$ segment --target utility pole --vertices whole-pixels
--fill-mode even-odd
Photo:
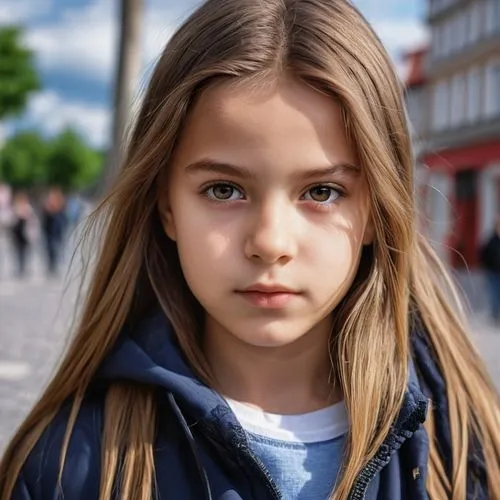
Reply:
[[[102,186],[104,190],[108,188],[114,179],[123,159],[126,127],[129,121],[130,111],[140,72],[142,47],[141,42],[141,30],[143,21],[144,9],[143,0],[120,0],[120,33],[114,91],[114,102],[111,135],[111,140],[105,166]]]

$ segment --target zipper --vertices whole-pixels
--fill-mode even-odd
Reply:
[[[374,458],[371,459],[365,466],[358,476],[357,480],[348,497],[349,500],[365,500],[368,488],[375,475],[379,472],[388,464],[389,460],[383,460],[382,456],[385,456],[386,451],[379,450]],[[388,456],[390,458],[390,451]]]
[[[415,432],[425,419],[427,404],[422,401],[416,407],[406,418],[405,421],[399,429],[393,429],[386,438],[374,457],[370,460],[359,474],[355,484],[348,497],[349,500],[365,500],[368,488],[375,475],[383,469],[390,461],[391,455],[398,449],[399,449],[406,440],[412,437]]]
[[[273,500],[282,500],[283,498],[274,480],[265,466],[259,458],[255,456],[247,446],[243,446],[240,450],[242,454],[248,461],[259,475],[260,475],[269,493]]]
[[[259,475],[261,480],[272,500],[284,500],[274,480],[260,459],[253,454],[246,442],[240,435],[240,433],[233,431],[230,434],[228,441],[222,441],[220,435],[209,425],[202,423],[203,428],[212,439],[216,445],[222,447],[224,451],[228,451],[234,454],[236,449],[236,456],[238,464],[243,467],[249,466]]]

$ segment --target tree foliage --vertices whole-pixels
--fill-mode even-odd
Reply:
[[[57,185],[66,190],[80,190],[92,185],[98,180],[103,162],[103,155],[89,146],[81,136],[74,130],[67,128],[51,140],[44,139],[38,132],[20,132],[8,139],[0,152],[0,179],[14,187],[27,188],[39,185]]]
[[[26,105],[27,99],[30,93],[40,88],[40,81],[34,64],[32,51],[23,46],[21,39],[22,31],[19,27],[9,26],[5,27],[0,27],[0,121],[4,118],[21,112]]]
[[[100,154],[89,147],[78,133],[71,129],[66,129],[57,137],[50,144],[46,171],[47,175],[46,182],[49,184],[58,185],[65,189],[72,190],[76,190],[84,188],[90,185],[96,181],[101,169],[102,163],[102,159]]]
[[[16,188],[27,188],[44,182],[46,164],[48,149],[47,144],[38,132],[32,131],[27,131],[19,133],[8,140],[0,151],[0,179],[5,181]]]

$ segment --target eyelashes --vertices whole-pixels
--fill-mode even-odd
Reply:
[[[338,201],[341,197],[345,197],[346,193],[344,189],[337,185],[329,183],[321,183],[308,187],[301,196],[300,199],[314,204],[318,206],[328,206],[333,204]],[[214,182],[202,187],[201,194],[210,200],[219,203],[225,203],[247,199],[243,189],[237,185],[228,181],[223,182]]]
[[[229,201],[233,201],[241,199],[245,199],[243,192],[235,185],[231,183],[225,182],[224,183],[220,182],[205,187],[202,193],[208,198],[215,201],[220,201],[224,202]]]

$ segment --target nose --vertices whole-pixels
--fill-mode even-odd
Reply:
[[[249,259],[255,261],[259,261],[266,264],[286,264],[294,258],[297,252],[297,242],[294,233],[294,222],[291,213],[294,207],[288,207],[286,202],[275,201],[266,203],[257,209],[245,242],[245,256]]]

